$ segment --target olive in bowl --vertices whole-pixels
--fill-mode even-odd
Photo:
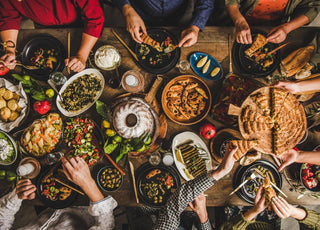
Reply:
[[[120,172],[115,168],[111,166],[105,166],[99,170],[97,177],[97,181],[100,188],[106,191],[115,191],[121,187],[123,180],[123,178]]]

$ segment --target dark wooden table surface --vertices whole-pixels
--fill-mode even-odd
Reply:
[[[233,34],[234,28],[230,27],[223,28],[221,27],[206,27],[204,31],[199,34],[198,42],[194,46],[187,48],[182,48],[180,60],[187,59],[191,53],[198,51],[205,52],[213,56],[222,65],[224,74],[228,73],[229,60],[228,55],[228,34]],[[98,41],[93,50],[105,44],[113,45],[121,52],[122,61],[119,70],[121,76],[125,71],[133,69],[140,71],[144,75],[145,81],[145,87],[144,92],[148,92],[151,85],[155,78],[155,75],[146,73],[137,66],[129,53],[113,35],[110,28],[104,28],[102,36]],[[67,43],[67,32],[71,31],[71,55],[75,54],[80,44],[81,33],[81,29],[40,29],[38,30],[21,30],[18,37],[17,50],[22,51],[23,47],[31,38],[41,34],[49,34],[59,39],[66,47]],[[205,193],[208,194],[207,201],[207,206],[219,206],[227,204],[238,205],[249,205],[245,202],[236,195],[228,197],[228,194],[233,190],[232,185],[232,175],[238,164],[236,164],[231,173],[221,180]],[[118,202],[120,206],[133,206],[137,205],[135,201],[131,177],[127,166],[125,170],[126,173],[122,187],[116,192],[110,193],[104,193],[104,195],[112,195]],[[313,28],[301,28],[288,36],[288,40],[291,42],[282,52],[284,56],[297,47],[308,44],[316,32]],[[320,199],[312,199],[307,197],[297,200],[298,193],[289,191],[289,186],[285,179],[282,189],[288,196],[288,201],[293,204],[310,205],[320,205]],[[175,135],[184,131],[193,131],[198,134],[199,124],[188,126],[179,125],[167,119],[168,125],[166,139],[172,140]],[[109,102],[115,97],[125,93],[124,89],[113,89],[106,85],[103,94],[100,99],[105,102]],[[221,85],[221,81],[216,82],[212,81],[204,80],[212,91],[213,99],[215,98]],[[116,28],[116,32],[129,44],[131,38],[124,28]],[[180,75],[178,68],[174,68],[165,75],[169,80]],[[139,159],[131,158],[135,168],[147,161],[147,157],[143,157]],[[214,120],[209,115],[206,119],[215,124],[218,130],[226,126]],[[101,71],[106,79],[116,74],[115,71]],[[180,33],[176,28],[167,28],[178,37]],[[99,165],[93,168],[92,174],[95,179],[98,168],[102,166]],[[93,117],[95,113],[95,109],[91,108],[86,114]],[[84,204],[89,201],[86,199],[79,199],[78,204]],[[156,95],[160,104],[161,88]],[[186,73],[195,75],[191,69]],[[267,32],[269,28],[258,28]],[[165,83],[164,81],[161,86],[164,87]],[[266,159],[270,156],[262,156]],[[32,114],[29,119],[32,120]],[[204,141],[208,144],[210,142]]]

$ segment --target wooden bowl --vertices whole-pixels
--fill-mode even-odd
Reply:
[[[162,107],[166,115],[174,122],[181,125],[192,125],[198,123],[206,117],[211,107],[212,102],[212,98],[211,93],[208,87],[204,81],[199,78],[192,75],[182,75],[173,79],[167,84],[163,90],[161,99]],[[187,81],[197,83],[198,85],[197,87],[201,88],[206,94],[208,98],[208,99],[205,100],[205,106],[204,108],[199,115],[189,118],[189,119],[184,117],[178,116],[176,116],[168,106],[168,92],[170,91],[170,87],[176,84],[180,84],[178,83],[182,81]],[[183,105],[183,101],[178,106],[178,107],[182,105]],[[182,101],[182,95],[180,98],[181,100]]]

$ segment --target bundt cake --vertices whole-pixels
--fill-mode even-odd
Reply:
[[[115,107],[113,114],[113,125],[118,134],[122,137],[127,139],[132,138],[139,137],[146,132],[153,134],[154,130],[154,118],[150,110],[146,105],[141,102],[137,100],[128,100],[128,101],[121,103]]]

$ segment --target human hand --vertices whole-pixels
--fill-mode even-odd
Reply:
[[[301,91],[298,85],[298,83],[287,81],[282,81],[278,82],[275,86],[277,87],[281,87],[286,89],[293,94],[296,94],[300,92]]]
[[[4,61],[4,65],[8,68],[10,69],[14,69],[16,65],[16,57],[15,52],[8,52],[7,50],[6,54],[4,54],[1,58],[0,56],[0,60]]]
[[[239,18],[241,19],[235,21],[236,35],[236,41],[239,43],[246,44],[250,44],[252,43],[252,39],[251,32],[250,28],[247,22],[244,17]]]
[[[272,207],[274,211],[279,217],[279,218],[283,219],[289,217],[293,215],[297,212],[296,208],[287,202],[284,198],[277,196],[273,198],[272,199]]]
[[[74,183],[78,185],[82,188],[88,185],[93,180],[88,166],[86,162],[81,158],[80,157],[70,158],[68,161],[65,157],[61,158],[62,162],[63,170],[67,178]]]
[[[143,20],[142,19],[136,11],[129,5],[125,5],[123,8],[123,13],[125,17],[126,21],[126,26],[127,30],[131,35],[134,41],[135,41],[138,43],[142,43],[143,41],[140,34],[142,33],[147,34],[146,27]]]
[[[213,177],[217,180],[218,180],[227,174],[231,171],[234,165],[235,161],[234,155],[238,149],[238,147],[233,148],[235,149],[226,149],[226,151],[224,157],[221,162],[217,169],[214,172],[214,173]]]
[[[84,68],[85,70],[86,64],[86,59],[80,56],[73,56],[68,59],[65,59],[65,65],[71,69],[71,70],[75,72],[79,72],[83,70]]]
[[[201,223],[205,223],[208,219],[207,211],[206,206],[206,197],[203,193],[196,197],[194,201],[189,203],[190,208],[197,214],[199,218]]]
[[[268,42],[275,43],[279,43],[283,42],[286,38],[286,37],[289,32],[287,29],[286,24],[285,24],[278,26],[271,30],[268,35],[267,40]]]
[[[281,154],[282,155],[276,156],[283,161],[281,165],[279,166],[278,170],[279,172],[283,170],[284,168],[293,163],[296,162],[299,155],[299,152],[293,149],[291,149],[286,152]]]
[[[19,181],[18,180],[16,187],[16,194],[17,194],[19,199],[25,200],[26,199],[31,200],[35,198],[35,196],[36,186],[32,184],[30,180],[28,179],[23,179]]]
[[[263,185],[261,185],[257,191],[256,193],[256,197],[255,197],[253,210],[258,214],[265,210],[266,206],[267,208],[266,199],[263,193]]]
[[[181,32],[181,39],[178,45],[179,47],[183,46],[184,47],[189,47],[193,45],[197,42],[199,31],[200,30],[197,26],[191,25],[186,29]]]

